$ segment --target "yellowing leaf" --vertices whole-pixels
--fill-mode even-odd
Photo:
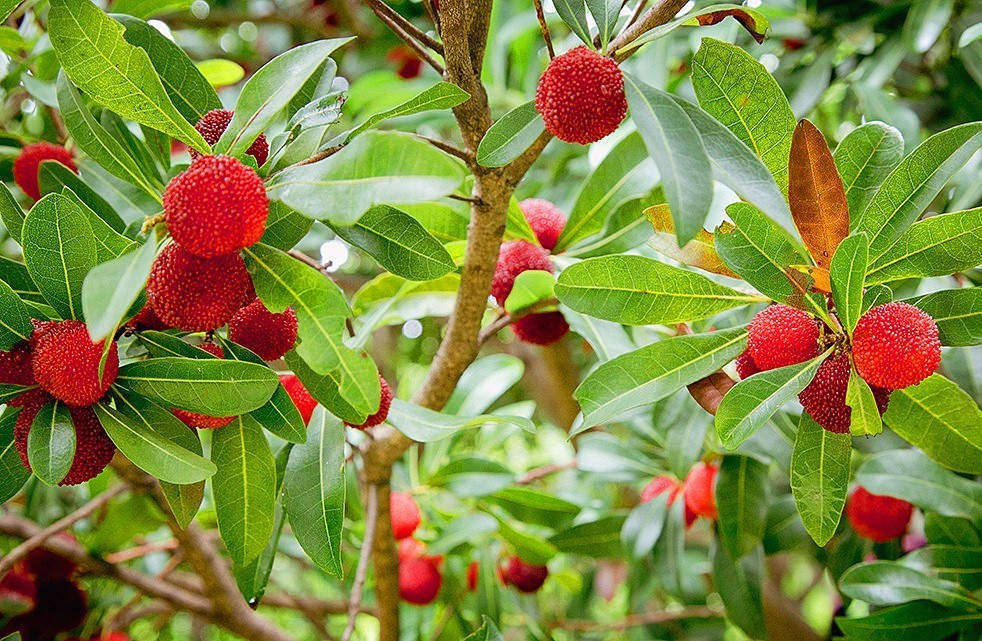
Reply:
[[[831,293],[831,286],[829,270],[823,267],[818,267],[811,265],[790,265],[791,269],[806,275],[811,278],[810,290],[824,293]],[[793,282],[800,283],[800,279],[792,278]]]
[[[735,273],[725,266],[715,249],[713,234],[705,230],[699,230],[694,239],[679,248],[670,211],[668,204],[659,204],[644,210],[654,229],[654,235],[648,242],[649,246],[664,255],[686,265],[699,268],[710,272],[730,277],[739,278]]]

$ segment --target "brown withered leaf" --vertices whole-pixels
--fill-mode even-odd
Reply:
[[[810,289],[820,293],[831,293],[831,286],[829,270],[823,267],[808,265],[790,265],[789,268],[807,276],[811,278]],[[799,281],[792,279],[795,284],[801,284]]]
[[[848,205],[843,184],[824,136],[811,122],[803,118],[794,130],[790,152],[788,200],[795,225],[812,257],[818,266],[828,269],[834,252],[840,241],[849,235],[849,222]]]
[[[732,17],[744,27],[759,45],[765,40],[765,32],[768,27],[766,23],[761,20],[759,15],[755,15],[745,10],[737,8],[714,11],[696,16],[699,26],[708,26],[716,24],[728,17]]]
[[[740,277],[725,266],[715,250],[713,234],[703,229],[698,232],[695,238],[679,248],[669,207],[666,203],[646,208],[645,212],[654,229],[654,235],[647,244],[660,253],[681,263],[710,272],[735,278]]]

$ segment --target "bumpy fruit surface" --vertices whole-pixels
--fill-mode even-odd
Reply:
[[[390,496],[390,513],[394,539],[400,540],[411,536],[419,525],[421,521],[421,513],[414,499],[408,493],[392,492]]]
[[[691,469],[684,483],[684,488],[683,492],[686,508],[697,516],[712,520],[716,519],[718,515],[715,493],[715,483],[718,471],[718,466],[699,462]]]
[[[169,326],[189,332],[211,331],[227,323],[243,304],[252,287],[251,279],[242,258],[236,253],[209,259],[195,256],[185,251],[175,242],[166,247],[155,260],[146,287],[148,301],[159,318]]]
[[[553,268],[552,264],[545,249],[538,245],[525,241],[510,241],[501,245],[491,288],[491,294],[499,304],[503,306],[514,285],[515,280],[520,273],[530,270],[540,270],[552,272]]]
[[[812,359],[820,353],[818,344],[819,332],[818,323],[805,312],[785,305],[777,304],[768,307],[757,314],[748,326],[748,351],[759,369],[764,371],[800,363]]]
[[[35,384],[32,365],[32,356],[29,343],[23,343],[8,351],[0,351],[0,384],[9,384],[26,386]]]
[[[855,329],[852,342],[853,356],[858,373],[870,384],[892,390],[905,388],[917,384],[932,374],[939,367],[941,356],[941,347],[937,325],[931,316],[910,304],[899,302],[892,302],[887,304],[875,307],[860,318]]]
[[[543,199],[531,198],[523,200],[519,203],[521,210],[542,247],[550,251],[554,249],[566,223],[566,219],[562,212],[552,203]]]
[[[364,423],[356,425],[346,422],[344,423],[350,427],[363,430],[381,424],[387,417],[394,396],[389,384],[379,375],[380,389],[380,400],[379,409],[373,414],[368,417]]]
[[[296,343],[298,328],[297,315],[291,307],[280,313],[272,313],[258,298],[236,312],[229,322],[229,339],[252,351],[265,361],[274,361],[285,355]]]
[[[231,422],[236,417],[215,417],[177,408],[173,408],[172,412],[175,416],[188,426],[197,429],[215,429],[223,427]],[[217,358],[224,359],[224,351],[219,344],[211,342],[204,342],[197,347]]]
[[[210,146],[216,144],[229,125],[234,115],[233,111],[222,109],[214,109],[204,114],[194,127]],[[257,165],[261,167],[265,162],[268,156],[269,147],[265,134],[260,134],[247,151],[256,161]],[[200,153],[189,146],[188,150],[192,160],[200,157]]]
[[[587,144],[598,141],[613,132],[624,118],[627,111],[627,104],[624,88],[623,75],[616,62],[581,45],[555,58],[549,64],[540,79],[535,98],[536,109],[542,115],[547,130],[561,140],[572,143]]]
[[[512,331],[519,340],[527,343],[545,346],[555,343],[564,337],[571,328],[560,311],[529,314],[520,318],[512,324]]]
[[[399,589],[401,598],[409,603],[417,605],[425,605],[434,601],[439,593],[442,583],[442,577],[439,567],[441,558],[423,556],[402,561],[399,565]]]
[[[848,499],[845,511],[846,516],[855,531],[862,537],[877,542],[885,542],[898,537],[906,532],[914,507],[906,501],[887,496],[873,494],[858,486]]]
[[[90,339],[86,325],[80,321],[69,320],[60,322],[41,333],[32,341],[32,369],[34,377],[40,386],[56,398],[70,405],[83,406],[94,404],[104,395],[116,378],[119,367],[118,351],[115,342],[110,345],[102,370],[101,379],[99,373],[105,340],[94,343]]]
[[[269,208],[263,181],[253,170],[230,156],[209,156],[198,157],[189,168],[172,179],[164,192],[163,203],[165,217],[171,236],[189,253],[206,258],[226,255],[256,243],[263,235]]]
[[[642,503],[647,503],[663,493],[670,492],[667,504],[669,506],[673,505],[679,494],[683,489],[682,484],[672,477],[667,475],[661,475],[653,479],[642,491],[640,497]],[[687,527],[691,526],[697,518],[697,516],[686,503],[684,511],[685,522]]]
[[[55,161],[78,173],[71,152],[63,147],[46,142],[41,142],[24,146],[14,162],[13,173],[16,184],[30,197],[34,200],[40,199],[39,178],[38,174],[41,162],[50,160]]]
[[[149,331],[147,330],[158,331],[166,330],[169,327],[158,317],[148,303],[142,309],[127,322],[126,327],[128,331],[132,332]]]
[[[845,352],[824,361],[819,367],[814,378],[799,395],[799,401],[805,410],[818,425],[833,433],[848,433],[850,429],[852,408],[845,404],[850,372],[849,357]],[[890,390],[872,386],[871,387],[880,415],[886,411],[888,405]]]
[[[547,579],[549,573],[547,566],[530,564],[523,561],[517,556],[512,556],[501,570],[501,575],[504,582],[514,586],[523,593],[533,593],[539,590]]]
[[[280,382],[284,387],[303,418],[305,424],[308,424],[317,405],[317,401],[313,398],[300,380],[293,374],[280,374],[279,377]]]
[[[742,353],[735,361],[737,373],[742,381],[761,371],[757,366],[748,350]]]

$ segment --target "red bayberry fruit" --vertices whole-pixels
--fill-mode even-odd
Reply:
[[[905,388],[917,384],[932,374],[940,365],[941,351],[938,328],[932,317],[918,308],[904,302],[892,302],[871,309],[861,317],[856,326],[852,341],[853,356],[858,373],[870,384],[892,390]]]
[[[23,147],[14,162],[13,173],[16,184],[30,197],[34,200],[40,199],[39,178],[38,174],[41,162],[49,160],[63,164],[73,172],[78,173],[71,152],[61,146],[46,142],[39,142]]]
[[[534,593],[540,589],[548,577],[548,566],[530,564],[523,561],[517,556],[512,556],[502,569],[501,574],[504,583],[513,585],[520,591],[524,593]]]
[[[282,313],[271,313],[258,298],[235,313],[229,322],[229,339],[251,350],[265,361],[274,361],[286,354],[296,343],[298,329],[297,316],[292,308],[288,308]]]
[[[855,531],[862,537],[877,542],[887,542],[905,533],[913,512],[913,506],[906,501],[887,496],[873,494],[858,486],[848,499],[845,511],[846,516]]]
[[[425,605],[434,601],[439,593],[442,583],[442,576],[439,569],[440,557],[423,557],[407,559],[399,563],[399,589],[401,598],[410,603],[418,605]]]
[[[68,559],[43,547],[31,549],[24,561],[25,568],[40,582],[47,582],[70,579],[77,569],[77,565]],[[70,534],[63,532],[55,537],[60,538],[75,544],[76,539]]]
[[[758,367],[750,354],[749,350],[746,350],[735,360],[736,368],[739,378],[743,380],[761,371]]]
[[[227,323],[244,302],[245,298],[251,287],[251,280],[242,257],[235,253],[208,259],[195,256],[185,251],[175,242],[166,247],[155,260],[146,287],[148,301],[159,318],[169,326],[189,332],[211,331]]]
[[[415,532],[421,521],[421,514],[417,504],[411,495],[393,491],[390,495],[390,513],[393,535],[397,540],[409,537]]]
[[[814,421],[828,431],[836,433],[848,433],[850,428],[852,410],[846,403],[846,398],[850,369],[849,357],[845,352],[824,361],[819,367],[814,378],[799,395],[799,401]],[[876,386],[870,386],[878,409],[881,415],[887,410],[890,391]]]
[[[387,61],[397,64],[397,69],[396,73],[402,78],[408,80],[413,79],[419,76],[422,70],[422,61],[409,47],[403,46],[397,46],[390,50],[386,57]]]
[[[199,429],[216,429],[224,426],[230,423],[236,417],[214,417],[178,408],[173,408],[172,413],[179,419],[189,427]],[[204,342],[197,347],[217,358],[224,359],[224,351],[219,344],[211,342]]]
[[[293,374],[280,374],[279,379],[294,403],[300,412],[305,424],[308,424],[317,405],[317,402],[310,394],[299,379]]]
[[[570,327],[560,311],[553,311],[530,314],[520,318],[512,324],[512,331],[518,339],[524,342],[544,346],[552,344],[563,338],[569,332]]]
[[[20,565],[15,565],[13,569],[0,579],[0,614],[6,617],[16,617],[35,608],[37,592],[34,578],[28,574],[26,569]]]
[[[554,58],[549,64],[540,79],[535,98],[536,109],[542,115],[547,130],[561,140],[572,143],[586,144],[598,141],[614,131],[626,115],[627,106],[622,73],[614,60],[580,46]]]
[[[672,506],[682,489],[682,485],[675,479],[666,475],[661,475],[653,479],[641,492],[641,502],[646,503],[665,492],[670,492],[667,505]],[[697,518],[697,516],[686,503],[684,507],[685,522],[687,527],[691,526]]]
[[[198,157],[189,168],[171,180],[164,193],[163,200],[164,213],[170,234],[187,252],[200,257],[209,258],[230,254],[256,243],[263,235],[268,214],[268,200],[262,179],[250,168],[230,156],[209,156]]]
[[[85,595],[76,584],[70,581],[64,580],[37,584],[36,606],[30,611],[12,619],[0,630],[0,635],[5,636],[13,632],[19,632],[24,640],[46,640],[55,638],[59,633],[78,627],[84,620],[87,612],[87,603]]]
[[[764,309],[755,316],[748,327],[748,351],[759,369],[764,371],[799,363],[812,359],[820,353],[818,344],[819,327],[816,321],[803,311],[785,305],[775,304]]]
[[[8,351],[0,351],[0,384],[8,384],[26,386],[35,384],[32,365],[32,356],[29,343],[23,343]]]
[[[550,251],[554,249],[566,223],[566,219],[562,212],[552,203],[543,199],[531,198],[523,200],[519,203],[521,210],[542,247]]]
[[[346,422],[344,423],[350,427],[363,430],[381,424],[387,417],[394,396],[387,382],[379,375],[380,389],[380,400],[379,409],[373,414],[368,417],[364,423],[356,425]]]
[[[425,553],[426,545],[422,542],[411,537],[407,537],[398,540],[397,549],[397,555],[400,562],[421,557]]]
[[[216,144],[229,125],[234,115],[233,111],[222,109],[214,109],[204,114],[194,127],[210,146]],[[265,134],[260,134],[246,152],[256,160],[257,165],[261,167],[265,162],[268,156],[269,147]],[[192,159],[196,159],[202,155],[189,146],[188,150]]]
[[[683,493],[686,508],[697,516],[709,519],[714,521],[718,516],[715,494],[715,483],[718,470],[718,466],[699,462],[691,469],[685,480]]]
[[[126,325],[127,330],[131,332],[148,331],[148,330],[159,331],[165,330],[169,327],[158,317],[148,303],[135,315],[134,315]]]
[[[476,591],[478,583],[479,573],[479,564],[477,561],[473,561],[468,564],[466,572],[466,581],[468,589],[470,592]]]
[[[491,288],[491,294],[499,304],[503,306],[514,285],[514,281],[520,273],[530,270],[540,270],[552,272],[553,267],[547,253],[541,246],[525,241],[510,241],[501,245]]]
[[[32,368],[34,377],[41,386],[54,397],[70,405],[83,406],[94,404],[104,395],[116,378],[119,366],[117,346],[112,342],[104,363],[102,361],[105,339],[93,344],[86,326],[82,321],[69,320],[60,322],[40,334],[33,342]],[[100,364],[102,364],[102,375],[100,380]]]

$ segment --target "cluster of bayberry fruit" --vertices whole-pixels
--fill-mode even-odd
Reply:
[[[680,493],[683,495],[685,524],[688,529],[697,519],[701,517],[712,521],[718,519],[718,513],[715,495],[715,484],[719,469],[717,465],[700,461],[691,468],[684,481],[680,482],[671,475],[661,475],[654,478],[641,492],[641,502],[646,503],[663,494],[668,493],[667,504],[670,508]]]
[[[762,371],[798,364],[814,358],[834,344],[835,352],[820,365],[813,380],[798,396],[802,406],[815,422],[830,432],[845,433],[850,431],[852,409],[845,403],[851,367],[870,385],[880,414],[886,412],[890,393],[919,383],[933,373],[940,365],[941,351],[938,328],[930,315],[905,302],[892,302],[869,309],[859,320],[849,343],[804,311],[780,304],[771,305],[757,314],[748,326],[748,348],[736,361],[738,374],[744,379]]]

